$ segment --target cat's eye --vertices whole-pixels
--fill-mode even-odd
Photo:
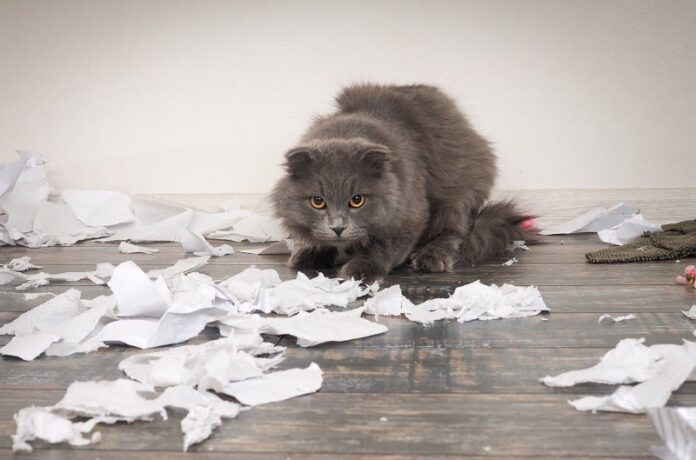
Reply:
[[[309,200],[310,205],[315,209],[322,209],[326,208],[327,205],[325,201],[322,197],[318,196],[311,196]]]
[[[349,206],[356,209],[362,207],[365,203],[365,196],[360,194],[355,194],[357,195],[352,196],[350,200],[349,201]]]

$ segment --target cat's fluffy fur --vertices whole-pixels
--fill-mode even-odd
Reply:
[[[296,268],[341,267],[339,275],[370,280],[383,278],[393,268],[410,259],[414,269],[430,272],[450,271],[458,259],[468,264],[479,263],[501,253],[511,241],[528,237],[518,224],[525,219],[509,202],[486,204],[496,175],[495,157],[487,141],[473,129],[451,99],[435,87],[423,85],[399,86],[357,85],[346,88],[337,98],[338,108],[336,113],[317,119],[302,138],[298,146],[286,154],[286,174],[277,184],[272,194],[274,209],[298,244],[289,262]],[[358,209],[349,208],[349,201],[356,193],[367,197],[364,206]],[[322,197],[327,206],[323,209],[314,209],[308,201],[313,195]],[[345,227],[339,238],[332,228]]]

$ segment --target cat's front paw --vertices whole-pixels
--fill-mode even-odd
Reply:
[[[417,252],[413,260],[412,265],[415,270],[434,273],[445,272],[451,271],[454,265],[455,261],[447,249],[442,248],[436,245],[426,245]]]
[[[307,268],[332,268],[336,256],[336,252],[335,248],[297,247],[292,253],[287,264],[291,267],[296,269]]]
[[[345,263],[339,272],[339,277],[346,279],[354,278],[355,279],[362,279],[367,283],[371,283],[375,281],[381,281],[386,277],[387,273],[386,269],[380,264],[367,258],[358,257],[360,258],[354,258]]]

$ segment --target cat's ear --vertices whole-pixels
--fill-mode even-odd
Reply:
[[[303,175],[311,166],[314,157],[314,153],[312,149],[305,147],[297,147],[287,152],[285,156],[286,160],[285,165],[287,171],[291,176],[296,177]]]
[[[361,155],[361,160],[367,171],[376,175],[381,175],[385,168],[390,156],[390,152],[388,148],[383,146],[375,146],[364,151]]]

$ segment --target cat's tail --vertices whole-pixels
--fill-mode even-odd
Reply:
[[[512,245],[513,241],[520,240],[532,243],[535,239],[536,227],[533,216],[521,212],[513,201],[488,202],[477,212],[472,221],[472,225],[460,255],[460,261],[467,264],[479,264],[503,255],[508,247]]]

